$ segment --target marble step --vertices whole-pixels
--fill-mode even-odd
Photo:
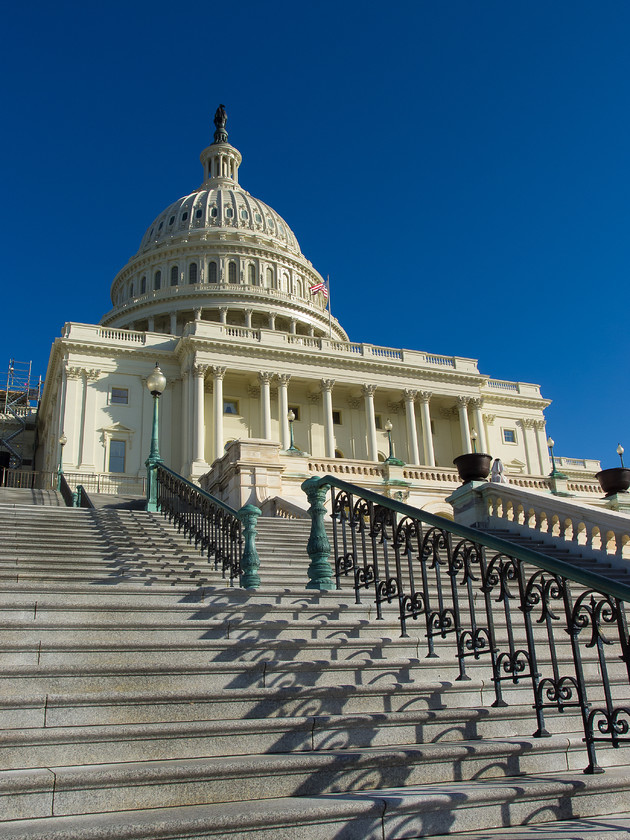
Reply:
[[[586,777],[578,773],[550,773],[531,779],[524,778],[427,785],[423,787],[386,789],[249,802],[246,809],[239,803],[207,804],[106,813],[7,821],[2,826],[3,840],[184,840],[297,840],[396,840],[413,837],[432,837],[437,840],[502,840],[507,836],[512,840],[626,840],[630,817],[618,813],[625,796],[626,780],[622,771],[610,770],[604,775]]]
[[[560,773],[583,768],[586,753],[580,739],[569,736],[555,736],[543,739],[508,738],[387,747],[218,757],[89,764],[78,766],[48,765],[44,768],[0,771],[0,812],[4,820],[17,819],[26,812],[32,817],[109,812],[189,804],[257,801],[289,796],[301,797],[355,790],[402,786],[409,792],[413,787],[439,783],[445,784],[480,778],[487,780],[534,774]]]

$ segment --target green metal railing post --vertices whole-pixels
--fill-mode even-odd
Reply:
[[[259,508],[251,504],[247,504],[238,511],[238,515],[244,525],[244,547],[241,564],[240,586],[246,589],[256,589],[261,582],[258,572],[260,561],[256,547],[257,521],[262,512]]]
[[[326,510],[324,502],[330,485],[320,485],[320,479],[312,478],[302,482],[301,488],[306,493],[310,506],[308,513],[312,519],[310,536],[307,545],[307,551],[311,561],[308,571],[309,581],[306,585],[306,589],[326,590],[333,589],[332,569],[328,560],[330,553],[330,543],[326,534],[324,520]]]

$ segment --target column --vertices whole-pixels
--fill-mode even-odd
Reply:
[[[364,396],[367,430],[368,452],[368,460],[373,461],[378,461],[378,449],[376,433],[376,429],[374,405],[374,393],[376,389],[377,385],[369,385],[365,384],[362,388],[362,392]]]
[[[177,314],[178,313],[174,312],[170,314],[170,335],[177,335]]]
[[[332,403],[332,389],[334,384],[334,380],[328,379],[322,379],[320,384],[323,396],[324,420],[325,448],[325,456],[329,458],[334,458],[335,454],[335,444],[333,426]]]
[[[533,427],[533,420],[524,419],[517,421],[517,425],[521,428],[525,452],[527,472],[530,475],[534,474],[534,468],[532,459],[530,454],[530,450],[528,438],[527,429]]]
[[[63,453],[64,463],[74,469],[79,462],[81,423],[81,415],[83,406],[82,381],[83,370],[78,367],[66,367],[66,392],[63,430],[67,438]]]
[[[245,312],[245,327],[247,328],[251,328],[252,326],[252,318],[253,310],[251,309],[246,309]]]
[[[223,432],[223,379],[226,372],[226,367],[220,367],[216,366],[212,368],[213,378],[213,386],[214,400],[213,404],[214,412],[214,460],[222,457],[224,451]]]
[[[219,310],[219,315],[220,323],[222,324],[226,324],[227,322],[227,314],[228,310],[227,307],[220,307]]]
[[[271,440],[271,415],[270,392],[270,384],[273,374],[268,372],[259,372],[258,378],[261,386],[261,437],[265,440]]]
[[[182,433],[181,456],[182,460],[181,471],[182,475],[186,475],[189,469],[190,463],[190,438],[191,416],[190,407],[191,399],[190,395],[191,391],[190,385],[191,373],[189,369],[182,371],[182,392],[181,415],[181,427]]]
[[[431,466],[435,466],[435,458],[431,426],[430,412],[429,403],[433,392],[423,391],[419,393],[420,400],[422,429],[423,435],[424,456],[427,465]]]
[[[420,464],[417,432],[414,401],[417,396],[418,392],[414,390],[403,390],[403,395],[405,403],[406,413],[408,451],[408,457],[411,464]]]
[[[149,316],[147,319],[147,331],[150,332],[155,332],[155,321],[154,316]]]
[[[278,374],[277,377],[279,383],[278,394],[278,399],[280,426],[281,432],[280,436],[283,450],[287,450],[290,446],[290,432],[288,418],[288,383],[292,376],[288,374]]]
[[[194,383],[193,390],[193,461],[197,463],[201,463],[205,462],[204,440],[205,434],[204,407],[204,399],[205,395],[204,386],[204,378],[209,366],[204,364],[195,364],[193,367],[193,379]]]
[[[470,430],[468,418],[467,408],[470,398],[465,396],[458,396],[456,401],[459,417],[461,435],[462,451],[464,453],[468,453],[472,452],[472,447],[470,435]]]
[[[534,420],[538,458],[540,466],[540,475],[546,475],[551,471],[551,467],[546,440],[545,429],[545,420]]]
[[[295,318],[291,318],[290,321],[290,327],[289,332],[292,334],[296,334],[296,326],[297,322]]]
[[[275,330],[275,323],[276,317],[275,313],[269,313],[269,321],[268,328],[271,330]]]
[[[479,397],[473,397],[470,401],[473,411],[473,419],[474,427],[478,434],[478,452],[489,454],[482,413],[483,400]]]

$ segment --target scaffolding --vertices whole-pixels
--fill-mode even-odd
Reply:
[[[14,359],[10,359],[6,374],[0,374],[0,461],[5,462],[8,456],[8,462],[1,465],[18,469],[22,466],[24,458],[23,451],[23,442],[20,438],[26,430],[28,422],[33,420],[40,402],[42,387],[42,376],[32,382],[32,362],[19,362]]]

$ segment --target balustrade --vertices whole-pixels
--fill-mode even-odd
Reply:
[[[624,603],[630,601],[630,587],[614,581],[390,499],[329,476],[307,480],[303,485],[311,506],[312,528],[308,546],[311,563],[307,588],[341,589],[349,579],[358,605],[367,595],[379,620],[391,609],[397,610],[402,636],[406,636],[410,622],[421,622],[426,636],[426,656],[451,655],[457,664],[458,680],[468,679],[472,668],[488,672],[494,687],[494,706],[506,706],[512,690],[526,686],[531,692],[536,738],[549,735],[547,726],[553,714],[575,709],[581,717],[588,760],[585,773],[603,772],[596,762],[596,747],[600,742],[616,747],[630,742],[630,649]],[[325,497],[332,490],[333,568],[328,561],[331,547],[324,529]]]

